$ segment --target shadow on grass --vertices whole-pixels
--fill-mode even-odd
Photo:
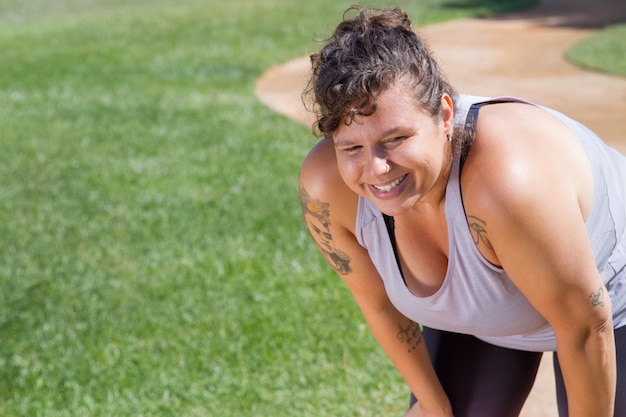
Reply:
[[[539,0],[458,0],[454,1],[448,1],[443,3],[442,7],[447,8],[463,9],[464,8],[484,9],[484,14],[497,14],[528,9],[536,6],[539,4]]]
[[[544,0],[534,1],[513,0],[500,2],[496,0],[458,0],[445,3],[450,7],[466,7],[488,7],[498,12],[496,18],[500,20],[523,19],[531,20],[545,26],[582,28],[587,29],[599,29],[621,23],[626,22],[626,0]],[[494,18],[494,15],[485,17]],[[517,12],[513,8],[517,6]],[[528,4],[527,8],[524,3]]]

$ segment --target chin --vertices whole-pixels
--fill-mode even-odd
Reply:
[[[407,211],[406,210],[406,209],[402,207],[396,206],[391,206],[385,205],[375,204],[379,211],[388,216],[395,217],[400,215]]]

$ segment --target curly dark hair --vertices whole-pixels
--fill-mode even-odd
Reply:
[[[342,122],[349,126],[357,115],[370,116],[376,109],[378,95],[399,80],[408,81],[407,86],[414,89],[416,100],[434,117],[439,115],[443,93],[455,97],[455,91],[442,74],[436,61],[426,46],[413,30],[411,20],[402,9],[378,9],[353,6],[344,13],[342,21],[319,53],[311,55],[312,76],[302,96],[308,109],[316,114],[317,120],[313,128],[316,135],[330,138]],[[355,12],[355,17],[348,18]]]

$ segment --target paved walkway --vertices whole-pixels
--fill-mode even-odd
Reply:
[[[626,21],[626,0],[543,0],[540,6],[529,11],[486,19],[466,19],[425,27],[418,31],[434,52],[453,85],[461,92],[486,96],[510,95],[517,96],[554,108],[584,123],[598,133],[606,141],[626,155],[626,79],[581,69],[567,62],[563,57],[567,48],[607,24]],[[310,71],[308,57],[301,57],[269,70],[257,81],[256,94],[265,105],[294,120],[309,125],[313,124],[313,116],[303,108],[300,96]],[[535,385],[520,417],[557,417],[551,355],[545,354]]]

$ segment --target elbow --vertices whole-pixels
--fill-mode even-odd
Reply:
[[[599,351],[605,354],[613,352],[614,348],[614,342],[613,321],[611,316],[610,316],[601,322],[598,322],[589,327],[586,333],[588,335],[584,340],[584,347],[585,351]]]
[[[592,346],[596,348],[604,346],[608,347],[613,341],[613,319],[610,301],[601,307],[595,308],[592,312],[587,311],[585,315],[580,314],[572,316],[559,326],[554,328],[557,338],[557,342],[560,347],[567,346],[581,348],[586,350]]]
[[[613,322],[611,301],[607,296],[601,306],[597,306],[594,310],[592,314],[590,314],[587,321],[585,321],[587,332],[591,337],[604,337],[607,335],[613,335]]]
[[[603,357],[605,355],[613,352],[614,348],[614,344],[613,321],[611,316],[601,322],[589,323],[589,325],[581,329],[574,346],[579,346],[579,349],[589,354],[599,354]]]
[[[606,333],[613,333],[613,319],[611,314],[607,315],[609,316],[603,319],[599,320],[596,324],[592,326],[591,331],[592,334],[597,334],[602,335]]]
[[[591,316],[588,320],[583,322],[580,335],[582,336],[584,342],[594,344],[599,342],[601,345],[613,339],[613,319],[610,305],[603,308]]]
[[[606,319],[601,321],[591,321],[557,333],[557,350],[562,366],[565,362],[581,364],[582,358],[593,358],[595,364],[603,369],[608,369],[615,360],[615,347],[613,327],[613,321],[610,316]]]

